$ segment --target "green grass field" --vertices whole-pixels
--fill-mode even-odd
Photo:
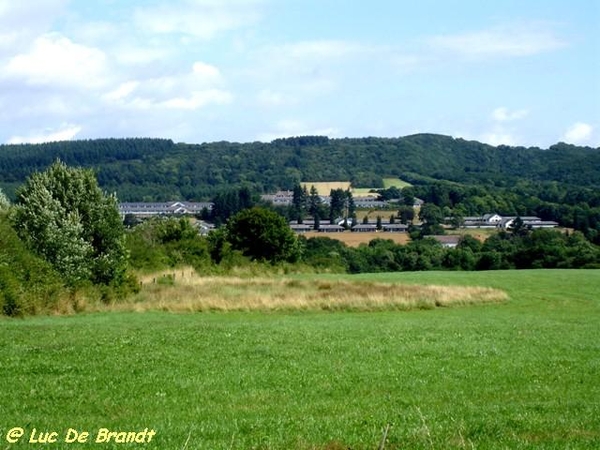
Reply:
[[[412,186],[411,184],[401,179],[397,178],[383,178],[384,189],[385,188],[396,187],[399,189],[403,189],[401,188]]]
[[[387,282],[488,286],[505,290],[511,298],[504,303],[396,312],[321,312],[269,313],[247,312],[178,314],[160,312],[87,314],[74,316],[0,319],[0,449],[24,448],[271,449],[378,449],[384,429],[389,426],[384,449],[600,449],[600,271],[541,271],[417,273],[362,275],[356,278]],[[116,432],[157,431],[150,443],[94,443],[100,427]],[[27,443],[34,427],[37,432],[56,432],[56,445]],[[68,428],[90,432],[87,444],[63,443]],[[26,433],[16,444],[9,443],[9,431],[18,426]],[[111,440],[127,437],[117,434]]]

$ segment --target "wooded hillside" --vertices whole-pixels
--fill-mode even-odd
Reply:
[[[382,187],[382,177],[398,177],[417,183],[445,180],[461,183],[505,187],[524,180],[531,182],[556,182],[560,184],[588,188],[600,188],[600,150],[560,143],[547,149],[499,146],[495,147],[477,142],[430,134],[421,134],[399,138],[384,138],[332,139],[316,136],[279,139],[269,143],[241,143],[220,142],[197,144],[176,143],[163,139],[106,139],[62,142],[34,145],[0,145],[0,185],[10,196],[32,171],[44,170],[57,158],[72,166],[93,167],[103,189],[116,192],[121,201],[186,199],[191,200],[206,200],[225,187],[245,185],[259,192],[289,189],[302,180],[326,181],[350,180],[355,187]]]

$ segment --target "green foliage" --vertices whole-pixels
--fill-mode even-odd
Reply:
[[[211,264],[211,256],[209,250],[209,244],[206,238],[201,237],[196,229],[187,218],[155,218],[138,225],[127,233],[127,246],[130,256],[130,263],[132,268],[145,272],[156,271],[183,265],[189,265],[200,271],[204,269]]]
[[[556,230],[538,229],[525,236],[504,232],[493,234],[483,243],[468,235],[463,236],[456,248],[445,248],[433,238],[420,238],[403,245],[396,244],[392,240],[378,239],[373,240],[367,245],[361,245],[357,248],[346,247],[343,243],[326,238],[311,238],[306,241],[303,262],[317,268],[326,267],[327,261],[336,270],[343,267],[350,273],[367,273],[405,271],[451,270],[488,270],[511,269],[596,267],[600,262],[600,248],[586,240],[582,233],[576,232],[569,236]]]
[[[292,263],[300,258],[300,246],[298,240],[283,217],[276,213],[259,207],[255,207],[240,212],[231,218],[227,225],[227,238],[233,249],[238,250],[253,260],[266,261],[274,263],[287,261]]]
[[[0,187],[0,214],[2,211],[6,211],[10,206],[10,202]]]
[[[347,269],[347,262],[346,258],[347,252],[347,248],[345,244],[340,241],[326,237],[316,237],[305,240],[302,258],[303,262],[312,267],[326,271],[339,272],[345,272]]]
[[[93,172],[89,170],[70,168],[58,161],[44,172],[32,174],[25,183],[17,192],[17,200],[13,212],[13,220],[20,237],[27,243],[30,248],[54,266],[64,277],[68,284],[75,285],[89,280],[94,283],[109,284],[120,284],[124,279],[127,262],[127,255],[124,243],[124,230],[118,210],[116,197],[104,194],[99,188]]]
[[[355,217],[355,208],[352,193],[348,190],[344,190],[339,188],[330,190],[330,196],[329,219],[330,223],[335,223],[335,220],[340,218],[347,219]]]
[[[282,139],[269,144],[257,142],[244,144],[221,142],[199,144],[178,144],[162,139],[104,139],[89,141],[75,141],[33,145],[3,145],[0,152],[0,180],[5,187],[23,182],[31,172],[43,170],[58,158],[70,165],[97,168],[99,184],[105,189],[118,192],[120,198],[127,201],[213,198],[224,187],[234,188],[245,186],[264,192],[274,191],[280,188],[292,189],[300,178],[318,181],[349,180],[357,187],[383,187],[382,177],[387,176],[404,179],[422,185],[425,180],[448,180],[465,184],[504,187],[525,179],[535,182],[553,182],[571,186],[598,187],[600,154],[596,149],[559,144],[547,149],[494,147],[476,142],[430,134],[420,134],[401,138],[328,139],[316,136],[300,137],[292,144]],[[450,206],[460,200],[440,191],[436,195],[441,206]]]
[[[253,197],[250,189],[246,186],[236,189],[228,189],[220,193],[213,198],[213,208],[211,212],[211,218],[215,223],[220,224],[226,222],[230,217],[243,210],[250,208],[255,205],[256,201]]]
[[[30,252],[18,237],[5,214],[0,214],[0,308],[3,314],[11,316],[32,314],[50,308],[58,299],[63,292],[62,284],[59,276],[49,264]]]

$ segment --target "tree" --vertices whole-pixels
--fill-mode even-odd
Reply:
[[[512,222],[508,228],[508,230],[517,236],[524,236],[528,234],[531,229],[531,228],[526,226],[520,216],[517,216]]]
[[[306,206],[308,195],[306,187],[303,188],[300,184],[296,184],[293,189],[293,197],[292,204],[293,216],[294,220],[296,220],[298,224],[302,224],[306,210]]]
[[[53,265],[56,270],[64,276],[67,284],[73,285],[86,280],[102,284],[123,283],[127,264],[127,252],[125,246],[124,229],[118,209],[117,198],[113,195],[108,195],[100,190],[94,174],[91,170],[71,168],[58,160],[44,172],[32,174],[26,182],[17,192],[17,199],[12,218],[19,235],[31,249]]]
[[[308,199],[309,207],[309,214],[313,217],[314,221],[314,229],[317,230],[319,229],[320,219],[320,215],[321,199],[315,186],[313,185],[310,190],[309,201]]]
[[[0,187],[0,212],[8,209],[10,205],[10,203],[8,199]]]
[[[413,222],[415,214],[415,211],[413,206],[411,206],[403,205],[399,207],[398,214],[399,219],[402,224],[409,224]]]
[[[352,193],[349,189],[346,191],[347,199],[347,218],[349,218],[353,220],[356,219],[356,206],[353,197]]]
[[[214,197],[213,201],[212,218],[218,224],[225,222],[230,217],[240,211],[246,209],[251,208],[255,203],[250,190],[248,187],[242,187],[237,189],[229,189],[220,193]]]
[[[423,223],[421,230],[421,235],[445,234],[441,224],[443,221],[443,214],[441,208],[431,203],[425,203],[420,210],[419,217]]]
[[[238,250],[253,260],[266,261],[275,263],[284,261],[295,262],[300,256],[300,245],[295,235],[284,218],[275,212],[259,207],[255,207],[240,212],[231,218],[227,225],[227,238],[234,250]]]
[[[332,189],[330,192],[330,203],[329,220],[332,225],[336,219],[342,218],[346,218],[347,202],[347,194],[345,190],[341,189]]]

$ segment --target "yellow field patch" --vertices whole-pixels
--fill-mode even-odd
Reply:
[[[507,295],[502,291],[485,287],[440,286],[424,285],[408,285],[393,283],[382,283],[356,280],[335,280],[255,277],[249,278],[228,276],[220,277],[183,276],[176,277],[173,285],[152,284],[144,285],[142,291],[130,301],[111,305],[110,310],[129,311],[159,310],[177,312],[220,311],[272,311],[283,310],[366,311],[428,309],[447,306],[499,302],[507,299]]]
[[[341,189],[346,190],[351,189],[351,183],[343,181],[337,181],[333,182],[303,182],[300,184],[310,192],[313,185],[315,187],[319,195],[326,196],[330,195],[331,190],[337,189]]]

